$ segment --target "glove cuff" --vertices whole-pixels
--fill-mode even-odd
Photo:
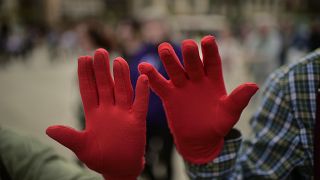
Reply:
[[[201,164],[205,164],[214,160],[221,152],[223,148],[224,144],[224,139],[221,139],[218,143],[214,145],[214,147],[206,154],[202,154],[204,153],[199,154],[199,156],[189,155],[191,156],[184,155],[181,153],[184,159],[188,162],[192,164],[201,165]]]

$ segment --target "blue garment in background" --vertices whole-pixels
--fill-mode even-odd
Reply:
[[[164,67],[161,62],[160,58],[158,54],[158,45],[152,44],[144,44],[137,53],[130,58],[128,63],[129,63],[131,74],[131,82],[132,80],[133,87],[135,87],[137,79],[139,75],[138,67],[139,63],[144,62],[150,63],[151,64],[168,80],[168,76],[165,71]],[[150,94],[149,107],[147,117],[147,124],[152,125],[160,126],[162,127],[167,125],[164,109],[163,109],[161,100],[160,99],[155,93],[151,91]],[[172,44],[173,47],[176,53],[180,60],[182,59],[182,56],[180,48],[176,45]]]

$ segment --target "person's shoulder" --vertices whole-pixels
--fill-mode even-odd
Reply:
[[[319,75],[320,73],[320,68],[319,70],[320,64],[320,49],[318,49],[314,51],[301,58],[300,60],[294,63],[287,65],[284,66],[273,72],[269,77],[266,83],[267,87],[268,86],[275,83],[279,84],[289,84],[290,82],[289,80],[290,76],[303,76],[308,74],[310,75],[314,74],[315,75]]]
[[[313,73],[320,73],[318,72],[312,71],[310,68],[317,66],[318,67],[320,64],[320,48],[312,52],[301,58],[298,62],[288,65],[287,70],[288,68],[287,73],[302,73],[306,72]],[[318,68],[314,68],[316,71],[319,70]]]

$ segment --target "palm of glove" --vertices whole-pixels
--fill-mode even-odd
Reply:
[[[79,141],[81,148],[73,150],[81,161],[85,163],[88,167],[101,173],[111,172],[107,174],[120,174],[131,171],[138,172],[143,168],[143,160],[145,144],[145,135],[146,131],[145,124],[136,118],[135,114],[129,110],[111,107],[101,107],[90,112],[86,118],[89,121],[86,129],[83,133],[83,138]],[[124,151],[120,148],[130,148],[130,151]],[[114,163],[116,162],[126,162],[124,163]],[[89,157],[88,154],[94,155]],[[135,167],[131,165],[135,163]]]
[[[149,93],[148,88],[148,78],[144,75],[140,76],[137,82],[135,100],[133,102],[133,91],[130,80],[128,64],[121,58],[117,58],[114,62],[114,80],[112,79],[109,68],[109,57],[107,52],[102,49],[98,49],[95,54],[93,62],[92,57],[80,57],[78,63],[78,73],[80,92],[82,99],[85,114],[86,124],[85,130],[80,132],[71,128],[63,126],[52,126],[47,129],[47,134],[54,139],[74,152],[82,162],[84,162],[89,168],[98,172],[108,179],[134,179],[139,175],[143,168],[144,162],[144,155],[146,139],[146,117]]]
[[[184,68],[180,63],[173,49],[168,43],[164,43],[159,46],[159,55],[171,80],[164,79],[150,64],[144,63],[139,66],[139,71],[149,77],[151,87],[161,98],[164,106],[171,131],[173,135],[178,150],[187,161],[198,164],[207,163],[219,154],[223,146],[223,141],[224,137],[231,129],[239,119],[242,111],[248,103],[251,97],[258,89],[256,85],[252,83],[246,83],[238,87],[228,96],[226,92],[222,74],[221,62],[217,47],[215,40],[212,36],[207,36],[202,40],[202,44],[203,63],[200,58],[197,45],[193,40],[186,40],[183,42],[182,49],[184,64]]]
[[[213,136],[216,131],[214,130],[215,124],[222,120],[215,117],[217,113],[209,113],[218,111],[219,103],[220,105],[219,99],[226,94],[221,94],[221,96],[214,94],[214,88],[211,83],[207,79],[202,81],[195,84],[191,82],[186,84],[183,89],[177,88],[173,89],[166,98],[162,99],[164,104],[171,128],[173,128],[177,135],[183,139],[198,139],[196,143],[201,143],[201,141]],[[193,129],[200,129],[204,131],[193,131]],[[220,137],[225,134],[219,133]],[[215,118],[217,122],[212,122]],[[175,121],[170,121],[170,119],[174,119]],[[215,128],[219,129],[218,127]]]

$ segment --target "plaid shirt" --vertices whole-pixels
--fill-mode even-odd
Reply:
[[[262,104],[250,122],[253,132],[252,137],[241,145],[241,133],[236,137],[231,138],[226,138],[224,148],[219,156],[210,163],[203,165],[195,165],[186,163],[188,174],[191,179],[313,179],[313,144],[314,128],[316,120],[316,100],[317,90],[320,80],[320,48],[318,50],[308,55],[297,63],[282,68],[272,74],[269,78],[264,89],[263,99]]]

